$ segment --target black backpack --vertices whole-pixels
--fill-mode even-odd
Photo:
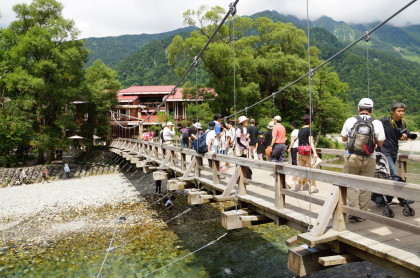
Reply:
[[[163,135],[163,129],[160,133],[160,138],[163,144],[164,141],[165,142]]]
[[[375,149],[374,136],[374,127],[372,122],[375,120],[373,117],[371,117],[365,120],[365,117],[358,116],[354,118],[358,119],[357,120],[353,127],[350,130],[348,136],[347,149],[349,153],[364,156],[368,156],[372,154]]]

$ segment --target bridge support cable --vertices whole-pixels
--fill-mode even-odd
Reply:
[[[392,19],[410,6],[418,0],[412,0],[407,4],[400,9],[389,17],[376,26],[370,30],[366,32],[358,39],[344,48],[339,51],[316,67],[312,69],[307,73],[298,78],[290,83],[279,90],[274,92],[270,95],[247,107],[246,109],[249,109],[255,106],[264,102],[274,95],[275,95],[287,89],[293,85],[297,83],[309,75],[313,75],[316,71],[342,54],[354,46],[361,41],[365,39],[365,36],[371,34],[381,27],[387,23]],[[223,118],[226,119],[236,116],[236,115],[245,111],[245,109],[236,112]]]
[[[220,236],[216,239],[197,249],[181,257],[159,268],[145,274],[146,275],[141,276],[141,278],[146,277],[162,269],[167,267],[196,253],[216,243],[228,234],[229,233],[224,233],[224,234]]]
[[[366,42],[366,67],[367,89],[367,97],[370,98],[370,79],[369,62],[369,42],[370,38],[369,33],[368,35],[366,31],[364,34],[364,39]]]
[[[312,76],[313,76],[311,68],[310,37],[310,32],[309,9],[309,0],[306,0],[307,30],[307,36],[308,44],[307,48],[308,62],[308,84],[309,104],[309,108],[310,134],[310,138],[312,134],[312,140],[310,139],[309,145],[314,144],[313,137],[313,130],[312,126],[313,122],[313,99]],[[310,148],[309,163],[309,184],[308,188],[309,192],[309,221],[308,232],[312,226],[312,161],[313,157],[312,148]]]
[[[115,239],[117,228],[117,224],[120,224],[121,222],[121,212],[123,203],[127,200],[125,198],[120,201],[119,202],[119,206],[116,221],[115,219],[113,233],[111,238],[110,243],[107,249],[106,250],[106,254],[103,261],[102,262],[100,269],[96,277],[99,278],[105,264],[107,260],[109,253],[115,249],[113,246],[112,246]],[[146,173],[141,179],[144,179],[147,175]],[[143,209],[143,210],[149,207],[155,203],[152,203],[152,204]],[[157,202],[156,200],[155,204]],[[144,191],[146,188],[145,186],[145,188]]]
[[[156,108],[155,111],[158,111],[162,105],[166,102],[171,95],[175,94],[176,90],[180,85],[191,70],[191,69],[197,65],[198,61],[210,43],[214,38],[227,19],[230,15],[234,16],[236,13],[236,6],[239,1],[240,0],[235,0],[235,2],[231,3],[229,6],[229,10],[216,28],[203,47],[196,56],[195,56],[187,69],[176,83],[171,91]],[[149,120],[150,116],[153,115],[153,111],[151,114],[146,117],[145,121]]]

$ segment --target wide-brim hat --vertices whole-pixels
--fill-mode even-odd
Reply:
[[[271,120],[267,127],[267,129],[273,129],[274,125],[274,122],[272,121]]]
[[[173,126],[175,125],[171,122],[167,122],[167,124],[165,125],[169,126]]]
[[[250,120],[245,116],[240,116],[238,120],[239,123],[243,123],[245,121]]]
[[[197,122],[194,124],[194,127],[198,129],[202,129],[201,123]]]

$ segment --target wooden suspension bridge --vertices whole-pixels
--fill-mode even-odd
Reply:
[[[287,225],[302,232],[286,242],[289,247],[288,268],[297,275],[302,276],[336,265],[365,260],[404,277],[420,277],[420,217],[415,215],[415,209],[420,209],[420,185],[340,173],[318,169],[312,169],[281,163],[270,162],[210,153],[202,155],[191,149],[132,139],[114,139],[111,145],[112,151],[128,160],[146,173],[153,172],[154,180],[167,180],[168,190],[185,190],[188,194],[188,201],[190,205],[212,202],[237,201],[239,209],[223,212],[221,218],[223,227],[230,230],[273,221],[279,225]],[[413,210],[403,215],[401,207],[394,207],[395,218],[382,216],[384,208],[372,205],[369,211],[363,211],[346,206],[346,198],[347,188],[352,188],[415,200]],[[319,193],[310,195],[307,191],[295,191],[288,187],[286,180],[293,176],[309,178],[317,181]],[[408,162],[420,162],[420,155],[399,155],[399,175],[403,177],[420,177],[406,172]],[[319,154],[344,155],[344,150],[318,149]],[[362,222],[350,223],[346,220],[348,214],[367,219]],[[222,162],[229,162],[232,167],[226,172],[218,171]],[[246,178],[247,167],[253,170],[252,180]]]

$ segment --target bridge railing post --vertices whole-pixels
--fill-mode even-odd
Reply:
[[[246,195],[246,187],[245,178],[246,180],[247,167],[241,165],[239,171],[239,181],[238,185],[239,189],[238,191],[239,195]]]
[[[346,205],[347,195],[347,188],[345,187],[339,186],[339,197],[337,205],[335,210],[334,210],[332,222],[332,228],[337,231],[342,231],[346,230],[346,225],[345,223],[346,215],[344,212],[344,206]]]
[[[184,171],[182,172],[186,171],[186,155],[185,153],[181,153],[181,162],[180,160],[181,166],[181,171]]]

